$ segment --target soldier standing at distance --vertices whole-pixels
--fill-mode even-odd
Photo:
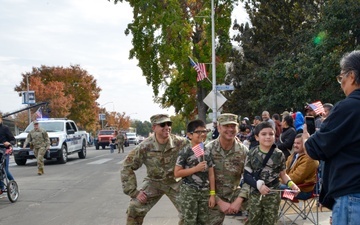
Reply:
[[[120,149],[123,154],[124,152],[124,144],[125,138],[123,134],[119,131],[117,137],[116,135],[116,139],[118,144],[118,153],[120,153]]]
[[[33,148],[34,154],[37,159],[38,172],[38,176],[44,174],[44,156],[46,152],[46,151],[50,149],[50,140],[46,131],[43,129],[39,127],[39,122],[37,121],[33,121],[34,129],[30,131],[27,137],[23,146],[24,149],[29,142],[32,146]]]
[[[179,151],[190,142],[185,138],[171,134],[171,127],[172,123],[169,116],[165,114],[157,114],[150,118],[154,134],[146,139],[129,152],[123,163],[123,167],[121,171],[121,180],[124,193],[130,196],[131,200],[127,212],[127,225],[138,225],[142,224],[145,216],[164,194],[169,198],[179,212],[180,219],[179,224],[183,224],[183,218],[180,210],[179,191],[180,182],[176,181],[174,175],[174,168]],[[147,174],[143,182],[138,189],[135,171],[140,168],[143,164],[146,166]]]
[[[209,225],[222,225],[226,214],[234,214],[238,213],[244,201],[248,195],[248,190],[239,187],[241,177],[243,173],[246,156],[248,151],[247,147],[237,140],[235,137],[238,132],[238,127],[237,116],[229,113],[219,115],[218,120],[218,125],[219,137],[215,140],[207,144],[205,148],[210,150],[213,157],[214,163],[215,177],[216,205],[213,209],[209,209]]]

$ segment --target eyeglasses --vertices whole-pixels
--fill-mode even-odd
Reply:
[[[191,134],[195,133],[199,135],[203,134],[207,134],[208,132],[208,130],[197,130],[189,133],[191,133]]]
[[[164,123],[159,123],[158,125],[163,128],[163,126],[164,128],[166,124],[169,128],[170,126],[171,128],[172,122],[162,122]]]
[[[337,76],[336,77],[338,83],[341,84],[343,78],[347,76],[348,75],[350,71],[346,72],[344,72]]]

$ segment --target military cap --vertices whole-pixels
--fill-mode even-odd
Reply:
[[[33,124],[39,124],[39,123],[36,119],[35,121],[34,119]]]
[[[150,119],[151,123],[154,124],[158,124],[166,122],[171,122],[171,120],[168,114],[155,114],[157,115],[153,115]]]
[[[237,115],[229,113],[223,113],[225,114],[221,114],[218,118],[218,123],[221,125],[233,124],[238,125],[237,119],[238,117]]]

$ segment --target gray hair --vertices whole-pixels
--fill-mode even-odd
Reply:
[[[346,72],[353,71],[355,75],[355,83],[359,85],[360,85],[360,73],[359,75],[360,69],[360,50],[357,50],[353,51],[344,55],[340,62],[340,66],[342,70]]]

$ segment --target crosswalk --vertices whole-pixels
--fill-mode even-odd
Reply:
[[[89,165],[99,165],[103,164],[112,163],[119,165],[123,163],[123,160],[120,160],[119,162],[119,158],[100,158],[100,159],[98,158],[103,156],[98,156],[96,157],[83,159],[79,159],[68,161],[67,164],[72,165],[72,164],[83,163]],[[9,167],[17,166],[12,156],[9,163]],[[26,164],[30,164],[32,163],[36,164],[36,159],[28,159]],[[53,160],[55,160],[54,158]]]

